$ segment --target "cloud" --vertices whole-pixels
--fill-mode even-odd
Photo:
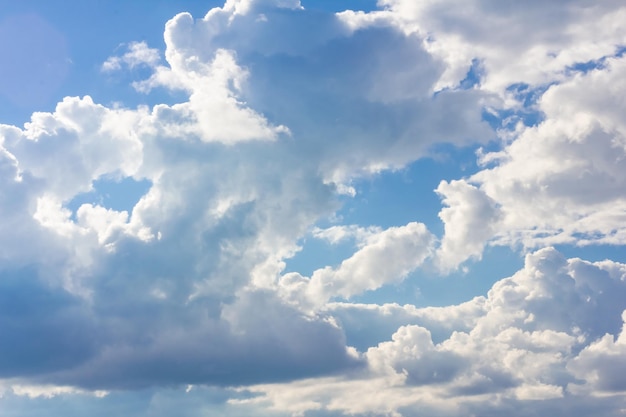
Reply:
[[[498,220],[501,215],[497,204],[483,192],[477,188],[461,180],[448,182],[442,181],[435,191],[442,197],[442,203],[447,206],[440,211],[439,216],[444,224],[444,236],[438,249],[436,262],[442,271],[445,273],[470,257],[480,258],[486,241],[490,239],[498,228]]]
[[[580,379],[586,381],[585,388],[606,393],[622,393],[626,388],[626,379],[624,376],[624,367],[621,359],[626,351],[626,344],[625,335],[622,328],[622,332],[616,337],[608,333],[598,340],[586,347],[570,364],[569,369]],[[573,388],[577,388],[575,383]]]
[[[449,415],[618,414],[625,380],[609,365],[623,354],[626,266],[609,260],[595,263],[566,258],[550,246],[528,254],[523,270],[495,283],[487,295],[450,307],[350,304],[351,298],[402,281],[430,260],[446,273],[470,258],[479,259],[486,245],[508,245],[530,251],[553,244],[624,244],[624,101],[626,60],[614,51],[622,40],[623,7],[613,2],[586,8],[583,1],[563,4],[564,18],[552,27],[556,6],[534,2],[522,9],[476,0],[460,7],[389,0],[380,12],[328,14],[304,10],[298,1],[229,1],[197,20],[183,12],[166,23],[164,60],[145,43],[130,43],[128,52],[105,61],[104,71],[145,67],[151,74],[132,83],[139,94],[162,89],[181,99],[133,109],[99,104],[89,97],[65,97],[51,113],[38,112],[22,127],[0,125],[0,334],[0,376],[12,402],[18,397],[66,396],[87,391],[172,388],[171,410],[188,384],[229,390],[218,403],[266,413],[323,414]],[[442,198],[443,235],[440,240],[423,223],[412,221],[390,227],[326,224],[350,194],[351,181],[398,169],[429,155],[442,143],[457,147],[486,145],[478,154],[480,166],[464,178],[442,180],[436,191]],[[284,269],[306,234],[334,243],[352,238],[356,251],[337,265],[321,266],[308,277]],[[135,206],[120,211],[95,202],[71,209],[78,196],[93,189],[98,181],[130,179],[150,184]],[[538,123],[512,124],[527,112],[536,112]],[[571,69],[572,64],[601,59],[587,71]],[[526,104],[514,93],[523,90],[535,94]],[[461,82],[473,64],[475,84]],[[501,36],[494,36],[484,21],[494,21]]]
[[[296,152],[292,157],[307,158],[300,163],[314,163],[326,181],[343,182],[354,175],[401,167],[421,156],[427,155],[432,144],[443,142],[461,144],[487,141],[494,138],[493,132],[482,119],[482,106],[487,97],[475,91],[443,92],[433,98],[431,88],[444,68],[424,50],[420,36],[403,34],[392,24],[366,26],[354,31],[340,15],[311,13],[298,9],[277,9],[258,2],[259,9],[250,8],[246,14],[234,13],[232,5],[213,9],[202,19],[195,20],[183,12],[168,22],[165,32],[167,66],[160,67],[149,80],[136,84],[141,90],[162,86],[191,92],[190,105],[212,111],[198,118],[212,125],[229,120],[228,116],[220,115],[200,97],[225,95],[202,91],[212,82],[197,77],[212,71],[223,86],[230,82],[231,97],[236,97],[240,107],[250,108],[276,126],[285,126],[292,135]],[[317,29],[304,33],[299,28],[313,26]],[[219,101],[220,108],[231,108],[230,104]],[[211,70],[206,63],[213,61],[217,69]],[[233,130],[240,122],[225,124]]]
[[[74,366],[52,372],[35,379],[47,383],[77,386],[89,389],[133,389],[157,386],[179,386],[189,384],[202,384],[223,386],[248,384],[257,382],[290,380],[301,376],[334,373],[343,369],[360,367],[359,358],[347,350],[340,330],[331,321],[320,318],[304,316],[290,307],[285,306],[270,294],[259,292],[242,293],[238,299],[224,307],[220,316],[207,319],[206,316],[215,316],[211,306],[197,302],[178,313],[179,317],[174,326],[150,319],[148,310],[176,309],[163,302],[141,302],[141,311],[125,310],[125,317],[106,316],[99,331],[106,334],[97,351]],[[137,329],[134,323],[144,323],[144,330]],[[264,315],[257,314],[259,307],[264,309]]]
[[[210,64],[194,61],[190,68],[179,68],[173,64],[173,68],[159,67],[151,79],[135,84],[136,89],[146,92],[157,86],[165,86],[173,90],[182,89],[189,93],[189,102],[168,106],[163,104],[155,107],[154,111],[162,129],[166,135],[177,137],[198,137],[202,140],[229,143],[251,140],[275,140],[280,134],[289,135],[289,129],[282,125],[272,126],[264,117],[248,107],[237,97],[248,74],[245,69],[237,65],[234,53],[220,48]],[[169,58],[174,62],[174,58]]]
[[[117,71],[121,70],[123,65],[127,66],[130,70],[140,66],[146,66],[154,69],[161,59],[159,51],[156,49],[148,47],[147,43],[142,41],[143,42],[132,42],[127,46],[128,51],[121,56],[113,56],[108,58],[102,65],[102,71],[107,72]]]
[[[432,336],[434,342],[438,343],[448,338],[456,331],[468,332],[476,325],[477,321],[484,313],[487,307],[485,296],[479,296],[469,301],[456,305],[441,307],[417,307],[411,304],[402,305],[394,304],[385,304],[381,305],[340,302],[328,303],[325,308],[342,326],[345,330],[348,344],[364,351],[371,347],[390,339],[392,334],[402,326],[415,325],[428,329]]]
[[[265,416],[272,415],[261,410],[255,410],[248,407],[232,407],[227,402],[228,398],[233,395],[240,398],[241,396],[221,388],[212,387],[192,386],[174,390],[147,390],[126,392],[122,391],[111,392],[104,396],[100,396],[83,393],[78,393],[69,389],[56,387],[52,389],[48,387],[17,386],[5,391],[2,398],[3,407],[0,411],[1,416],[19,415],[25,417],[38,416],[44,408],[49,415],[63,415],[73,417],[88,415],[102,417],[121,412],[125,415],[140,416],[165,417],[174,414],[186,417],[198,417],[204,415],[208,412],[219,412],[225,415],[244,417],[252,412],[256,415]],[[48,397],[53,391],[55,395]]]
[[[297,273],[290,273],[281,277],[280,290],[289,299],[295,301],[303,306],[319,307],[325,304],[328,300],[339,297],[347,299],[368,290],[375,290],[387,284],[400,281],[424,262],[431,254],[434,238],[423,224],[413,222],[403,226],[390,228],[368,236],[361,248],[350,257],[342,262],[337,268],[327,267],[315,270],[309,279],[303,277]]]
[[[461,262],[468,257],[480,254],[482,244],[516,245],[531,248],[563,243],[579,245],[602,244],[624,244],[624,202],[622,197],[625,187],[626,128],[620,115],[625,110],[623,101],[615,92],[626,88],[623,81],[626,64],[624,57],[606,60],[606,67],[575,76],[566,82],[550,87],[539,100],[539,108],[544,114],[544,120],[536,126],[519,126],[515,134],[516,138],[501,151],[482,155],[483,169],[466,179],[456,183],[456,188],[471,189],[489,203],[477,202],[472,194],[453,193],[451,185],[443,183],[439,190],[449,208],[445,208],[439,213],[447,226],[441,249],[445,254],[447,242],[458,242],[452,264]],[[494,208],[483,207],[497,207],[498,216],[492,214]],[[466,212],[477,213],[473,217]]]
[[[354,239],[358,246],[363,246],[370,237],[383,231],[379,227],[373,226],[367,227],[367,228],[356,225],[345,226],[341,225],[335,225],[324,229],[321,229],[317,227],[312,231],[312,235],[316,238],[325,240],[334,245],[348,239]]]
[[[577,259],[566,259],[554,249],[548,248],[527,255],[524,268],[513,275],[495,283],[485,298],[480,297],[467,304],[436,309],[392,306],[358,306],[337,303],[333,308],[344,321],[349,310],[352,320],[385,321],[393,328],[393,314],[405,313],[404,319],[422,323],[399,327],[388,341],[382,341],[365,353],[369,368],[367,372],[351,376],[307,380],[291,384],[252,386],[251,392],[263,395],[241,402],[265,404],[277,410],[298,413],[310,410],[362,415],[372,412],[393,415],[417,415],[415,410],[430,410],[438,415],[456,415],[470,412],[479,415],[495,415],[505,409],[510,415],[521,416],[556,409],[576,415],[579,404],[585,404],[585,413],[596,410],[604,415],[617,415],[624,403],[618,398],[597,401],[588,396],[606,392],[622,392],[623,379],[613,364],[622,352],[622,319],[626,289],[626,265],[607,261],[592,263]],[[437,330],[445,326],[453,329],[435,343],[429,328]],[[448,317],[457,317],[462,310],[463,320],[446,321]]]
[[[189,14],[178,15],[165,25],[166,61],[160,65],[156,52],[143,43],[130,44],[130,50],[114,62],[130,67],[147,64],[154,75],[134,85],[142,91],[161,87],[186,94],[183,101],[133,109],[96,104],[90,97],[65,97],[52,113],[36,112],[24,127],[1,126],[3,199],[2,274],[8,293],[33,309],[6,311],[11,318],[3,332],[13,336],[0,343],[7,365],[4,376],[19,385],[57,385],[96,390],[196,384],[234,385],[280,381],[335,373],[362,367],[362,359],[346,343],[344,332],[330,315],[276,294],[285,260],[299,250],[297,242],[316,222],[335,213],[340,206],[338,182],[394,166],[401,166],[427,153],[430,145],[442,141],[459,142],[489,139],[493,132],[481,119],[481,95],[471,92],[449,92],[432,98],[428,91],[442,68],[422,49],[420,37],[402,35],[393,26],[351,29],[336,15],[308,13],[293,3],[277,9],[268,3],[228,3],[195,22]],[[336,269],[321,269],[311,280],[309,296],[318,304],[336,296],[349,297],[402,279],[429,257],[434,240],[424,225],[414,222],[374,233],[357,252]],[[91,191],[98,180],[144,180],[151,186],[133,207],[121,211],[99,204],[84,204],[73,212],[70,205],[79,194]],[[322,31],[290,37],[303,24],[319,24]],[[440,113],[444,108],[460,119],[452,125]],[[393,79],[414,83],[416,89],[408,91]]]
[[[428,2],[416,3],[410,0],[384,0],[380,3],[386,10],[380,13],[387,19],[395,21],[407,32],[417,32],[427,37],[426,50],[446,61],[446,70],[438,84],[439,88],[456,86],[464,79],[474,59],[480,60],[483,70],[481,88],[503,93],[506,88],[515,83],[525,83],[536,86],[563,80],[568,68],[580,63],[585,63],[615,54],[620,46],[626,45],[626,32],[620,24],[626,13],[626,9],[621,1],[608,1],[601,4],[586,0],[564,0],[546,4],[540,1],[533,1],[522,4],[504,3],[487,0]]]

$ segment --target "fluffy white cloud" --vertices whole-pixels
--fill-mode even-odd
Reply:
[[[455,0],[415,2],[410,0],[384,0],[380,3],[389,10],[380,13],[390,20],[396,21],[406,32],[418,32],[427,38],[426,49],[446,62],[446,71],[440,80],[438,87],[453,87],[465,78],[473,60],[480,61],[483,72],[482,88],[501,92],[514,83],[538,85],[563,79],[567,69],[575,64],[584,63],[612,55],[626,43],[626,31],[621,23],[626,15],[626,8],[620,0],[605,1],[600,4],[591,0],[566,0],[550,2],[533,1],[521,3],[512,1],[478,0],[463,1]]]
[[[432,98],[430,91],[444,68],[424,50],[420,36],[401,34],[393,24],[366,26],[354,31],[340,16],[311,13],[297,9],[276,9],[255,1],[256,8],[246,8],[247,13],[236,13],[232,5],[213,9],[202,19],[195,20],[188,14],[180,14],[167,23],[165,34],[167,67],[159,67],[151,79],[137,85],[142,89],[163,85],[173,88],[182,88],[191,93],[190,103],[204,110],[202,122],[216,128],[235,128],[221,112],[234,106],[232,99],[236,97],[240,111],[252,109],[275,126],[286,126],[292,134],[297,158],[307,157],[302,163],[314,163],[326,181],[343,181],[359,173],[375,172],[391,167],[400,167],[426,154],[433,143],[450,142],[459,144],[488,141],[495,136],[482,119],[481,110],[487,97],[475,91],[444,92]],[[215,89],[206,90],[211,83],[206,77],[201,81],[193,78],[212,71],[223,87],[230,86],[231,104],[215,101]],[[314,25],[318,29],[304,33],[298,28]],[[208,97],[220,107],[218,111],[207,104]],[[214,70],[207,70],[207,62],[213,62]],[[256,134],[264,139],[268,134]]]
[[[314,307],[322,306],[330,299],[339,297],[348,298],[362,293],[368,290],[375,290],[387,284],[400,281],[423,263],[426,258],[430,256],[434,241],[434,237],[423,224],[414,222],[400,227],[393,227],[367,237],[362,247],[349,258],[344,260],[338,267],[333,268],[329,266],[314,271],[310,278],[305,278],[297,273],[290,273],[281,277],[280,290],[288,299],[297,301],[302,306],[310,305]]]
[[[52,113],[35,113],[25,127],[1,126],[3,212],[3,274],[6,298],[19,300],[27,309],[16,316],[18,325],[1,324],[6,343],[0,343],[4,366],[1,376],[24,384],[61,384],[93,389],[196,383],[235,384],[288,379],[333,372],[359,365],[360,360],[346,344],[343,331],[329,314],[275,294],[285,259],[298,250],[297,241],[321,219],[332,215],[340,205],[335,183],[387,167],[401,166],[427,153],[429,145],[441,141],[460,142],[489,139],[494,134],[481,119],[481,95],[473,92],[449,92],[432,98],[428,91],[442,69],[421,46],[420,37],[403,35],[390,25],[352,30],[338,16],[304,12],[296,2],[275,5],[270,2],[230,2],[195,22],[188,13],[176,16],[165,26],[166,63],[159,66],[156,52],[143,43],[131,44],[129,51],[106,65],[153,66],[153,76],[134,85],[141,91],[163,87],[185,93],[184,101],[131,109],[99,105],[90,98],[65,98]],[[312,277],[302,300],[319,305],[333,297],[348,297],[400,280],[421,264],[431,251],[434,239],[423,224],[415,222],[370,234],[361,248],[337,268],[321,269]],[[132,209],[119,211],[96,204],[84,204],[74,212],[68,208],[79,194],[90,191],[99,179],[127,179],[146,180],[151,186]],[[299,40],[288,35],[304,24],[319,24],[324,30],[302,34]],[[37,344],[28,335],[40,333],[47,343]],[[451,125],[442,109],[458,118]]]
[[[344,320],[347,316],[340,311],[352,310],[351,319],[371,323],[373,310],[380,320],[395,321],[390,315],[403,311],[407,320],[414,320],[422,324],[402,326],[387,340],[364,352],[370,369],[353,375],[328,379],[312,379],[293,384],[253,386],[251,391],[264,395],[244,402],[265,403],[278,410],[299,413],[308,410],[338,411],[347,414],[419,415],[416,410],[427,410],[436,415],[457,415],[467,413],[478,415],[495,415],[506,410],[509,415],[524,416],[556,408],[578,416],[596,409],[601,415],[617,415],[624,403],[619,398],[597,401],[588,395],[623,391],[623,379],[615,362],[623,353],[622,310],[626,305],[626,265],[608,261],[592,263],[576,259],[567,260],[554,249],[548,248],[528,255],[523,269],[493,285],[486,298],[480,297],[470,304],[432,309],[392,306],[379,307],[336,304],[332,308]],[[449,326],[454,329],[435,343],[429,328]],[[447,317],[457,317],[461,311],[464,319],[446,322]],[[584,413],[576,411],[580,404],[586,404]]]
[[[316,238],[325,240],[334,245],[342,241],[350,239],[354,239],[356,244],[359,246],[363,246],[372,235],[379,234],[382,230],[378,227],[374,226],[366,227],[362,227],[355,225],[343,226],[345,225],[335,225],[324,229],[316,228],[312,231],[312,235]]]
[[[437,263],[442,271],[447,271],[472,256],[480,258],[486,241],[491,238],[497,229],[500,214],[497,204],[492,199],[479,189],[464,181],[442,181],[435,191],[442,196],[442,203],[447,206],[440,211],[439,216],[444,224],[444,236],[440,246],[437,251]]]
[[[457,251],[446,259],[452,264],[457,264],[468,257],[480,254],[481,246],[491,239],[492,244],[521,245],[532,248],[553,244],[566,243],[579,245],[598,244],[624,244],[626,235],[624,227],[626,208],[623,196],[626,189],[626,127],[620,114],[626,111],[623,100],[617,91],[625,90],[626,58],[615,58],[606,60],[604,68],[577,75],[567,82],[550,87],[540,99],[539,106],[545,118],[539,125],[532,127],[519,126],[514,141],[501,151],[484,154],[481,158],[484,169],[460,182],[443,183],[438,190],[448,207],[439,214],[447,226],[441,249],[445,256],[447,246],[455,242]],[[460,193],[457,189],[473,190],[472,195]],[[483,200],[476,201],[478,194]]]
[[[623,329],[619,335],[606,334],[600,339],[592,343],[583,349],[580,353],[570,364],[569,368],[578,378],[586,383],[584,387],[579,387],[574,383],[571,388],[583,392],[587,391],[605,393],[623,393],[626,389],[625,366],[624,368],[623,358],[626,353],[626,336]]]

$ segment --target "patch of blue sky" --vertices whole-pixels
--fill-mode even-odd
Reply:
[[[360,10],[365,12],[375,10],[377,9],[377,0],[344,0],[340,1],[334,0],[301,0],[301,3],[304,8],[310,10],[320,10],[330,12],[340,12],[346,10]]]
[[[495,130],[514,130],[520,121],[525,126],[530,127],[538,125],[544,120],[545,116],[537,107],[537,103],[539,99],[552,84],[543,85],[536,87],[532,87],[528,84],[524,83],[517,83],[509,86],[507,90],[522,106],[518,108],[501,108],[497,109],[493,108],[483,110],[483,120],[487,122]]]
[[[505,277],[511,276],[523,266],[524,260],[518,251],[505,246],[486,247],[481,260],[469,260],[457,270],[443,276],[430,265],[426,264],[416,270],[400,283],[388,285],[373,291],[369,291],[350,299],[351,302],[362,303],[383,303],[412,304],[418,307],[433,306],[444,306],[457,304],[468,301],[477,296],[485,296],[494,283]]]
[[[626,263],[626,249],[621,245],[599,244],[591,244],[583,246],[569,245],[555,245],[555,248],[567,258],[580,258],[589,261],[595,262],[609,259],[616,262]]]
[[[143,195],[145,195],[152,185],[149,180],[136,180],[130,177],[120,179],[102,178],[93,182],[91,191],[79,194],[67,203],[66,206],[72,213],[72,218],[75,219],[76,212],[81,205],[86,204],[99,205],[109,209],[131,213],[133,208]]]
[[[476,146],[459,148],[449,144],[438,144],[430,150],[431,156],[419,159],[403,169],[395,171],[385,171],[371,177],[357,180],[353,185],[358,195],[348,201],[338,213],[344,224],[353,224],[378,226],[385,228],[404,225],[412,221],[424,222],[431,232],[440,235],[443,231],[443,227],[437,215],[441,207],[440,197],[434,191],[442,180],[451,180],[468,176],[477,171],[476,158]]]
[[[467,73],[465,78],[460,82],[459,87],[462,89],[470,89],[480,85],[482,77],[484,73],[484,68],[480,59],[473,59],[470,68]]]
[[[424,223],[432,233],[441,238],[443,231],[443,224],[438,216],[441,206],[441,201],[435,190],[442,180],[451,180],[468,176],[477,171],[476,158],[476,146],[459,148],[449,144],[439,144],[431,150],[431,156],[420,159],[403,169],[395,171],[384,171],[371,177],[355,180],[352,185],[358,193],[353,198],[346,197],[343,206],[336,214],[336,222],[343,225],[376,226],[384,229],[396,226],[402,226],[415,221]],[[355,249],[353,242],[348,241],[333,245],[308,235],[301,243],[302,249],[293,258],[286,260],[286,272],[296,271],[308,277],[313,271],[328,265],[336,266],[353,253]],[[322,228],[332,226],[334,221],[324,220],[317,225]]]
[[[443,234],[443,224],[437,215],[442,207],[440,198],[434,191],[442,180],[453,180],[469,176],[478,171],[476,152],[480,146],[486,152],[499,150],[501,144],[496,142],[459,148],[449,144],[439,144],[431,149],[431,156],[420,159],[403,169],[395,171],[384,171],[371,177],[355,180],[352,185],[358,194],[352,198],[346,198],[342,207],[336,214],[336,220],[343,225],[377,226],[383,229],[395,226],[401,226],[413,221],[424,223],[432,233],[441,238]],[[352,302],[375,303],[395,302],[401,304],[408,303],[425,306],[441,306],[464,302],[476,296],[485,295],[494,283],[504,277],[510,276],[523,266],[523,257],[519,251],[506,247],[486,247],[481,260],[471,260],[456,271],[443,276],[431,266],[424,265],[398,284],[391,284],[352,298]],[[301,241],[302,250],[286,262],[285,272],[298,272],[308,277],[317,269],[328,265],[335,267],[357,250],[351,240],[333,244],[309,236]],[[493,114],[485,112],[484,117],[495,128],[501,128],[506,117],[526,117],[526,124],[536,124],[541,116],[530,110],[527,115],[519,116],[519,112]],[[466,87],[480,80],[480,62],[474,62],[466,78]],[[536,99],[538,93],[520,85],[520,93],[529,95]],[[329,221],[321,221],[318,227],[327,227],[333,224]]]
[[[528,108],[536,105],[538,100],[542,97],[546,90],[555,83],[550,83],[537,86],[532,86],[526,83],[521,82],[519,83],[515,83],[507,87],[507,91],[513,94],[514,98],[523,104],[524,108]]]
[[[586,73],[593,70],[600,69],[604,68],[606,64],[606,57],[602,57],[601,59],[584,62],[579,62],[567,67],[566,70],[567,73],[573,73],[577,72],[585,74]]]
[[[61,2],[52,2],[45,0],[34,0],[26,2],[3,2],[0,14],[0,54],[4,57],[0,80],[0,123],[20,125],[28,121],[33,111],[52,111],[63,96],[79,96],[90,95],[97,102],[107,104],[120,101],[126,107],[134,107],[138,105],[175,102],[176,98],[157,90],[151,95],[145,95],[135,92],[128,82],[128,77],[142,78],[145,74],[136,71],[127,76],[103,77],[101,65],[110,56],[120,52],[119,48],[131,41],[144,41],[151,47],[164,51],[163,29],[166,22],[179,12],[188,11],[198,18],[203,17],[210,8],[224,5],[219,0],[210,1],[182,0],[174,2],[164,0],[123,2],[112,2],[97,0],[69,0]],[[24,30],[25,24],[30,30]]]
[[[618,58],[622,57],[626,52],[626,46],[618,46],[614,54],[602,57],[597,59],[584,62],[578,62],[572,65],[568,66],[565,70],[567,75],[571,75],[574,73],[580,73],[585,74],[593,70],[602,69],[606,68],[606,59],[615,57]]]
[[[134,41],[144,41],[151,47],[164,51],[163,29],[166,22],[179,12],[189,12],[196,18],[202,18],[211,8],[224,6],[222,1],[179,0],[175,2],[164,0],[124,2],[110,2],[99,0],[69,0],[61,2],[52,2],[45,0],[34,0],[26,2],[4,2],[0,14],[0,51],[4,63],[0,73],[7,84],[0,82],[0,123],[20,125],[28,121],[33,111],[53,111],[58,101],[65,96],[79,96],[90,95],[98,104],[122,103],[126,107],[178,102],[183,96],[174,95],[159,89],[147,95],[135,92],[129,81],[144,79],[146,74],[140,69],[121,74],[111,74],[103,77],[100,66],[110,56],[118,53],[125,44]],[[350,0],[339,2],[328,0],[302,1],[304,8],[323,11],[338,12],[348,9],[369,10],[376,9],[376,0]],[[57,67],[57,72],[51,76],[50,66]],[[26,54],[33,58],[25,61]],[[25,24],[30,30],[22,30]],[[11,95],[6,90],[16,91]]]

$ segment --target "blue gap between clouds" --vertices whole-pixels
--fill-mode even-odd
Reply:
[[[598,59],[585,62],[579,62],[567,67],[566,72],[567,75],[572,75],[577,72],[585,74],[596,69],[604,69],[606,66],[606,62],[607,58],[622,58],[626,52],[626,45],[617,47],[614,55],[604,56]]]
[[[494,283],[510,276],[523,267],[525,258],[518,252],[508,247],[488,247],[484,249],[481,260],[471,260],[467,262],[457,270],[443,277],[427,263],[415,271],[400,283],[389,285],[374,291],[369,291],[350,300],[359,303],[385,303],[412,304],[418,306],[444,306],[462,303],[478,296],[485,296]]]
[[[77,195],[65,205],[72,213],[71,219],[76,221],[76,213],[79,207],[84,204],[100,205],[108,209],[112,209],[118,211],[126,211],[130,214],[133,208],[143,195],[145,195],[152,185],[151,181],[145,179],[137,181],[130,177],[119,180],[119,179],[102,178],[93,182],[91,191]]]
[[[477,170],[475,151],[478,147],[457,148],[451,145],[439,145],[433,151],[433,157],[420,159],[404,169],[395,172],[387,171],[369,178],[360,179],[352,183],[358,194],[353,198],[347,198],[342,208],[337,214],[340,223],[345,225],[378,226],[384,229],[394,226],[401,226],[413,221],[423,222],[432,233],[440,237],[443,233],[443,225],[438,216],[442,205],[439,197],[434,191],[442,180],[451,180],[469,176]],[[507,247],[487,247],[480,262],[469,261],[466,273],[462,269],[442,277],[430,266],[424,265],[400,283],[389,285],[374,291],[369,291],[357,297],[353,297],[350,301],[368,303],[392,303],[437,306],[456,304],[486,293],[496,281],[511,275],[523,266],[523,256]],[[314,270],[328,265],[335,267],[353,254],[356,249],[351,240],[335,245],[308,236],[301,242],[303,249],[292,258],[287,260],[285,272],[298,272],[305,276],[310,276]],[[327,220],[317,225],[322,228],[338,224]]]
[[[368,12],[379,9],[377,6],[377,0],[344,0],[340,1],[334,0],[301,0],[301,4],[305,9],[326,11],[327,12],[340,12],[346,10],[358,10]]]
[[[461,81],[459,87],[465,90],[473,88],[480,85],[481,80],[484,73],[484,68],[482,62],[478,59],[473,59],[470,67],[467,73],[465,78]]]
[[[626,248],[623,246],[601,244],[597,245],[578,246],[566,245],[555,245],[555,248],[567,258],[580,258],[587,261],[595,262],[609,259],[610,260],[626,264]]]
[[[394,226],[402,226],[413,221],[423,222],[433,234],[440,236],[443,232],[443,226],[437,215],[441,207],[440,198],[434,191],[442,180],[456,179],[473,173],[476,169],[476,147],[458,149],[451,145],[440,145],[433,149],[433,157],[423,158],[398,171],[385,171],[370,177],[355,180],[352,184],[358,194],[353,198],[345,197],[343,207],[335,214],[338,221],[326,220],[320,221],[316,226],[324,228],[340,224],[344,225],[375,226],[385,229]],[[285,272],[298,272],[309,277],[314,270],[328,265],[336,266],[344,259],[352,254],[355,249],[350,242],[332,245],[312,237],[308,237],[301,242],[303,249],[292,258],[287,260]]]

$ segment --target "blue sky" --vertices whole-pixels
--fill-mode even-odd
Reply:
[[[626,134],[624,93],[626,89],[626,9],[620,1],[495,2],[488,0],[416,2],[412,0],[348,1],[253,0],[152,2],[67,1],[62,4],[34,0],[1,5],[0,20],[0,310],[0,416],[56,416],[373,416],[622,415],[626,407],[626,333]]]

